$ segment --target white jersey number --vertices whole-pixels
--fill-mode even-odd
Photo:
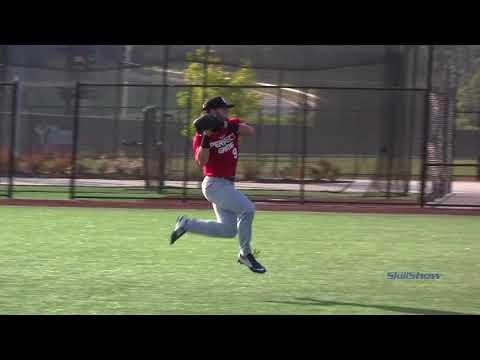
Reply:
[[[237,148],[234,147],[232,151],[233,153],[234,159],[238,159],[238,155]]]

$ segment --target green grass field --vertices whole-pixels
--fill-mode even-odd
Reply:
[[[480,223],[477,217],[447,216],[376,215],[269,212],[256,212],[253,247],[261,250],[259,260],[269,269],[266,275],[256,274],[236,263],[238,240],[210,238],[187,234],[173,246],[168,245],[168,236],[179,211],[154,210],[18,207],[2,206],[0,210],[3,225],[0,246],[0,314],[446,314],[457,313],[480,314],[480,245],[478,238]],[[438,272],[442,277],[437,280],[388,280],[387,271]],[[185,210],[186,215],[214,219],[212,211]]]

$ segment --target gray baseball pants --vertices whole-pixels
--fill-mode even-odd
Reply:
[[[250,245],[252,234],[252,224],[255,213],[255,206],[245,195],[235,188],[234,183],[224,178],[210,177],[206,176],[202,183],[202,192],[206,199],[213,204],[213,208],[216,215],[217,221],[211,221],[195,219],[189,219],[186,226],[188,232],[214,237],[231,238],[235,237],[238,232],[240,245],[240,254],[245,255],[251,253]]]

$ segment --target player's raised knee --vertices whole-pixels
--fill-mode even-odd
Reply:
[[[236,236],[237,234],[237,227],[235,226],[228,226],[227,228],[226,226],[224,233],[225,237],[232,238]]]

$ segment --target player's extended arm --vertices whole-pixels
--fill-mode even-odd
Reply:
[[[202,136],[202,140],[201,147],[198,148],[196,156],[196,160],[200,167],[202,167],[206,165],[209,159],[210,149],[210,143],[209,136],[208,136],[205,131]]]
[[[255,129],[251,126],[247,124],[243,123],[240,123],[239,125],[238,134],[242,136],[254,136],[255,134]]]

